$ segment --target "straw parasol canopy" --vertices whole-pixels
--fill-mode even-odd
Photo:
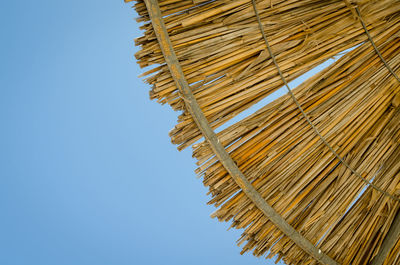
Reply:
[[[179,150],[192,146],[198,167],[196,173],[202,176],[212,198],[209,203],[219,208],[212,216],[221,221],[230,222],[232,227],[244,230],[239,242],[245,252],[250,251],[256,256],[274,257],[289,264],[400,264],[400,69],[400,0],[168,0],[136,0],[134,5],[145,33],[135,43],[142,48],[135,54],[140,67],[152,67],[142,75],[151,86],[150,97],[181,112],[177,124],[169,134]],[[330,64],[296,87],[291,87],[290,82],[327,61]],[[265,105],[261,103],[283,89],[286,93]]]

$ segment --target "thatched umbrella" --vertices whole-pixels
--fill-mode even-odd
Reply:
[[[243,252],[251,251],[257,256],[277,257],[288,264],[400,264],[400,203],[400,1],[392,0],[369,1],[317,0],[137,0],[135,6],[145,35],[135,41],[141,48],[136,57],[141,67],[154,66],[144,74],[147,82],[152,85],[151,98],[182,112],[175,127],[169,134],[179,150],[191,146],[198,165],[197,173],[201,175],[212,196],[210,203],[220,208],[212,215],[222,221],[232,221],[232,227],[245,229],[239,242],[243,245]],[[214,131],[283,86],[288,93],[218,132]],[[339,59],[292,90],[288,83],[338,54]]]

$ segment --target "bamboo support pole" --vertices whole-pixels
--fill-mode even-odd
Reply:
[[[167,31],[163,22],[161,12],[159,8],[157,0],[145,0],[146,5],[152,21],[153,26],[166,61],[177,86],[182,94],[187,108],[193,118],[212,148],[214,152],[231,176],[242,189],[243,191],[253,202],[269,219],[301,248],[321,263],[329,265],[337,265],[337,263],[312,244],[284,220],[260,195],[239,169],[235,163],[220,143],[216,135],[210,126],[191,91],[177,59],[170,40]]]

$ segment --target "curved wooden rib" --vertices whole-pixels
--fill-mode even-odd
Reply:
[[[398,212],[395,217],[389,230],[380,248],[378,253],[372,261],[370,265],[380,265],[384,264],[385,260],[386,259],[398,240],[400,236],[400,212]],[[375,44],[364,22],[359,8],[355,5],[356,14],[371,44],[379,57],[385,66],[389,71],[396,79],[396,80],[400,82],[400,78],[399,77],[388,64]]]
[[[375,257],[371,263],[371,265],[382,265],[392,249],[398,240],[400,235],[400,210],[396,215],[395,220],[394,218],[393,223],[388,232],[387,235],[384,240],[378,253]]]
[[[217,157],[234,180],[243,191],[262,212],[284,233],[298,246],[318,261],[324,264],[331,265],[338,265],[338,263],[317,248],[308,240],[304,237],[282,218],[260,195],[243,174],[221,144],[217,136],[210,126],[198,104],[188,84],[174,51],[162,18],[162,15],[157,0],[145,0],[146,6],[161,49],[172,76],[184,100],[187,109],[196,123]]]

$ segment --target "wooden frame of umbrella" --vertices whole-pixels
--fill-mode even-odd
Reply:
[[[284,97],[270,104],[241,122],[230,127],[219,133],[218,138],[212,130],[228,120],[234,115],[217,116],[213,109],[221,110],[226,107],[230,110],[234,107],[238,108],[234,114],[239,112],[258,101],[260,97],[264,97],[282,83],[268,72],[273,71],[268,55],[254,45],[248,50],[232,45],[218,46],[217,53],[227,48],[230,56],[226,56],[224,52],[211,59],[220,63],[209,64],[195,53],[189,56],[187,47],[177,53],[183,58],[189,58],[180,63],[176,57],[169,60],[165,50],[168,45],[170,50],[179,49],[189,45],[195,47],[203,41],[203,50],[215,37],[224,44],[227,39],[222,37],[226,36],[233,37],[230,41],[238,43],[234,36],[238,34],[249,36],[254,23],[240,23],[236,28],[228,23],[236,20],[231,17],[226,17],[227,13],[236,10],[233,14],[248,22],[250,18],[248,13],[236,8],[246,9],[248,2],[242,1],[223,3],[219,7],[212,3],[204,5],[205,9],[197,14],[198,11],[178,13],[174,15],[177,11],[190,9],[190,5],[196,5],[206,1],[196,1],[195,4],[191,1],[160,1],[161,7],[165,9],[163,14],[168,16],[163,18],[167,21],[166,27],[157,28],[154,21],[159,20],[158,24],[163,24],[161,12],[154,16],[158,12],[154,6],[158,1],[146,1],[149,7],[153,3],[153,7],[147,9],[152,14],[152,23],[157,35],[160,46],[164,53],[164,56],[157,55],[157,49],[151,44],[151,33],[145,35],[145,39],[138,40],[138,44],[143,44],[143,50],[137,54],[142,66],[154,63],[161,63],[162,65],[145,74],[158,73],[146,81],[157,85],[153,90],[152,96],[160,99],[161,102],[167,102],[177,109],[182,109],[185,103],[189,113],[180,117],[181,122],[172,133],[173,139],[176,143],[180,143],[182,148],[191,144],[202,135],[209,141],[195,146],[194,154],[199,160],[200,167],[198,172],[203,172],[205,176],[205,184],[210,186],[210,191],[214,196],[212,203],[219,205],[225,202],[221,209],[215,214],[219,219],[224,220],[239,216],[235,221],[238,228],[248,226],[251,222],[251,230],[254,236],[254,231],[263,232],[264,237],[253,238],[245,248],[249,249],[261,241],[264,245],[264,249],[255,250],[256,255],[265,253],[266,249],[272,249],[271,253],[277,253],[287,258],[287,262],[300,261],[309,264],[314,263],[306,255],[297,253],[293,256],[281,254],[290,250],[292,254],[300,251],[280,235],[267,221],[260,216],[259,210],[273,220],[272,216],[266,213],[267,200],[271,201],[271,197],[265,196],[265,193],[273,191],[265,189],[266,180],[256,176],[266,170],[271,170],[271,165],[275,167],[284,166],[286,161],[282,160],[282,154],[288,155],[288,151],[293,151],[294,142],[302,141],[301,148],[297,148],[296,152],[292,152],[290,156],[291,168],[301,168],[301,158],[306,157],[307,162],[317,166],[318,159],[323,163],[312,173],[305,174],[310,177],[310,182],[306,185],[294,187],[292,193],[286,192],[286,199],[291,196],[296,199],[289,200],[289,205],[283,206],[273,200],[271,204],[275,204],[277,212],[271,207],[272,211],[276,213],[279,218],[273,221],[281,230],[303,250],[321,262],[328,264],[333,264],[331,259],[318,249],[303,236],[305,228],[315,225],[320,217],[322,212],[309,210],[310,216],[302,215],[306,222],[295,222],[287,216],[291,213],[296,213],[296,208],[299,209],[299,202],[309,203],[309,195],[316,194],[316,188],[324,177],[333,173],[339,173],[343,176],[349,176],[352,172],[347,172],[335,162],[334,156],[328,152],[322,150],[323,144],[318,143],[318,138],[308,132],[305,122],[299,122],[299,115],[293,103],[289,103],[288,98]],[[377,67],[379,60],[371,48],[363,44],[354,51],[347,53],[339,63],[306,82],[294,91],[300,102],[311,118],[321,128],[321,132],[333,147],[338,147],[338,154],[348,154],[349,150],[357,149],[355,144],[360,142],[365,135],[380,137],[381,146],[388,146],[387,141],[393,140],[393,136],[389,133],[397,129],[395,122],[399,115],[396,111],[398,107],[398,88],[392,79],[388,78],[381,66]],[[285,43],[285,49],[290,49],[290,53],[277,49],[278,54],[277,59],[283,70],[282,79],[286,78],[290,80],[295,77],[336,53],[363,41],[359,31],[353,28],[345,39],[334,39],[336,45],[329,44],[310,51],[306,55],[308,62],[298,65],[289,63],[284,55],[296,53],[299,47],[303,49],[307,46],[307,34],[302,43],[293,40],[297,37],[306,35],[301,31],[284,38],[271,39],[272,53],[275,45]],[[382,1],[379,6],[366,4],[362,7],[365,11],[373,7],[376,17],[369,15],[368,20],[376,27],[371,27],[370,31],[376,34],[375,39],[377,43],[383,47],[382,54],[388,58],[392,58],[388,62],[386,67],[397,69],[397,65],[389,66],[398,61],[395,52],[398,44],[393,39],[393,32],[398,32],[397,6],[388,11],[385,6],[388,2]],[[357,157],[348,161],[350,165],[365,170],[370,161],[365,159],[380,158],[392,170],[398,165],[398,148],[394,146],[389,153],[387,149],[378,149],[379,151],[364,157]],[[311,13],[303,12],[308,21],[300,21],[312,32],[317,32],[321,29],[321,25],[332,30],[330,23],[324,23],[324,18],[318,24],[313,16],[319,12],[314,9],[306,8]],[[379,187],[391,188],[392,193],[396,191],[390,181],[394,177],[387,173],[387,168],[380,173],[376,170],[375,176],[366,177],[366,181],[380,182]],[[201,23],[211,18],[214,24],[217,15],[224,15],[224,23],[230,26],[233,31],[229,31],[229,27],[221,27],[229,33],[224,35],[211,30]],[[345,103],[361,108],[352,115],[349,115],[349,111],[342,113],[331,111],[326,117],[322,113],[334,104],[339,107],[344,98],[349,100]],[[349,197],[341,196],[339,202],[343,203],[340,212],[344,215],[343,205],[348,206],[360,192],[360,183],[355,182],[347,189]],[[366,91],[353,88],[360,84],[356,81],[361,77],[370,77],[373,76],[377,87],[386,88]],[[336,192],[332,180],[323,187],[331,196],[344,191],[343,187]],[[241,80],[250,81],[250,88],[244,93],[229,82],[244,84]],[[370,187],[367,193],[377,201],[387,199],[379,195],[379,191]],[[347,133],[341,136],[335,135],[343,125],[344,118],[346,118],[346,133],[351,132],[353,137],[346,137]],[[339,30],[348,29],[353,27],[340,20],[335,20],[339,24],[335,24]],[[272,235],[279,239],[272,247],[265,243],[269,233],[269,240]],[[272,183],[287,183],[289,179],[282,175],[276,177]],[[260,43],[258,38],[249,38],[241,41],[247,45]],[[191,63],[202,67],[199,72],[191,72],[193,69],[185,68]],[[338,224],[342,221],[337,219],[334,223],[330,222],[321,230],[326,233],[328,228]],[[262,160],[262,154],[273,150],[276,156]],[[392,221],[399,205],[395,204],[387,219]],[[302,228],[300,233],[286,222],[284,216],[297,227],[300,223]],[[344,13],[341,7],[338,11],[330,6],[332,13],[340,17]],[[289,19],[289,28],[296,31],[301,28]],[[225,87],[229,93],[223,94],[223,99],[216,91]],[[165,57],[172,76],[166,77],[168,71],[162,61]],[[195,132],[192,117],[196,120],[201,132]],[[377,18],[383,15],[392,17],[383,23]],[[390,240],[386,240],[377,256],[381,254],[386,245],[391,249],[391,244],[386,244]],[[275,6],[278,10],[285,10],[285,7],[278,7],[284,1],[276,1]],[[179,22],[182,27],[189,27],[189,33],[179,31]],[[360,215],[359,208],[354,207],[355,214],[350,211],[346,215]],[[172,42],[168,44],[169,40],[168,30],[178,33],[171,37]],[[282,131],[282,124],[287,124],[296,129],[297,134],[287,126]],[[349,257],[360,263],[365,256],[365,252],[363,257]],[[367,121],[366,116],[372,125],[363,127],[359,125]],[[332,252],[332,248],[335,244],[330,243],[324,249]],[[141,6],[142,2],[138,2],[137,9],[139,13],[144,12]],[[233,215],[229,212],[236,207],[235,211],[245,211],[244,215],[237,212]],[[320,196],[319,200],[334,200],[328,196]],[[396,231],[391,231],[396,228],[392,226],[390,232],[381,234],[395,235]],[[184,19],[177,23],[174,16],[183,16]],[[251,172],[245,178],[239,168],[243,168],[246,173]],[[196,28],[190,29],[195,23],[200,23],[200,29]],[[358,148],[362,150],[370,146],[365,143]],[[349,12],[349,4],[346,0],[343,5]],[[369,172],[373,168],[377,168],[377,163],[369,166]],[[368,257],[373,256],[375,250],[367,252]],[[351,259],[342,258],[341,262],[345,264]],[[288,139],[287,144],[280,144],[283,138]],[[269,17],[261,12],[261,20]],[[256,209],[247,202],[249,198],[252,204],[257,205]],[[342,6],[332,0],[332,6]],[[274,122],[262,122],[267,117]],[[176,36],[183,38],[186,42],[180,42]],[[302,60],[301,58],[288,56],[292,59]],[[267,87],[264,91],[259,90],[261,86]],[[326,104],[334,98],[338,101]],[[316,37],[325,37],[320,32]],[[315,93],[311,97],[306,94],[311,92]],[[195,119],[196,112],[202,115]],[[260,1],[257,5],[265,4],[265,1]],[[359,246],[350,248],[350,252],[357,248]],[[288,132],[292,134],[292,138],[288,138]],[[230,201],[226,201],[230,196],[234,196]],[[236,205],[239,201],[241,205],[238,209]],[[325,214],[333,212],[325,209]],[[368,71],[372,66],[375,72]],[[262,191],[254,189],[264,187]],[[323,240],[333,241],[329,237]],[[392,253],[392,257],[396,258],[396,253]],[[353,10],[350,14],[358,15]],[[201,64],[197,63],[192,60],[199,60]],[[195,83],[204,78],[202,83]],[[337,255],[337,250],[341,247],[337,247],[336,252],[333,256]],[[151,32],[147,24],[147,32]],[[342,79],[347,74],[347,80]],[[354,126],[348,126],[351,121]],[[248,197],[243,197],[243,191]],[[174,78],[176,83],[170,82]],[[377,80],[384,80],[380,84]],[[301,212],[297,211],[297,218]],[[239,187],[243,190],[238,193]],[[246,30],[241,31],[240,26]],[[176,88],[181,89],[180,94]],[[174,138],[175,134],[181,136]],[[332,208],[338,204],[333,203]],[[289,9],[294,9],[293,4]],[[251,73],[253,78],[248,78]],[[233,101],[230,106],[228,101]],[[235,179],[235,184],[230,178]],[[165,37],[163,42],[161,35]],[[304,90],[308,87],[312,88],[308,90]],[[303,183],[308,180],[302,179]],[[321,85],[323,79],[325,84]],[[192,84],[190,88],[188,81]],[[211,121],[209,126],[207,120]],[[310,39],[316,36],[311,35]],[[249,240],[245,235],[244,239]],[[177,71],[182,66],[181,71]],[[349,97],[346,93],[354,97]],[[197,107],[192,107],[198,103]],[[205,111],[209,107],[209,112]],[[354,107],[349,109],[354,111]],[[310,240],[315,243],[315,239]],[[146,18],[146,14],[142,18]],[[196,78],[200,75],[200,79]],[[244,104],[240,104],[243,100]],[[280,122],[280,126],[276,125]],[[331,119],[326,118],[335,117]],[[232,157],[229,156],[228,151]]]

